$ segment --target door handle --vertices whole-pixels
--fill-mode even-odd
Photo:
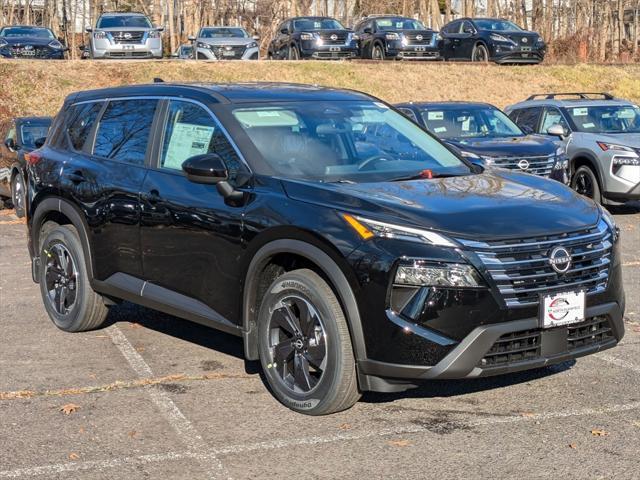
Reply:
[[[66,175],[67,177],[72,183],[77,184],[87,181],[81,171],[75,171]]]

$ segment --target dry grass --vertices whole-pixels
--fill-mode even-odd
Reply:
[[[64,62],[0,61],[0,122],[12,116],[29,115],[51,115],[57,112],[65,96],[74,91],[126,84],[151,82],[154,77],[160,77],[167,81],[196,81],[219,82],[252,81],[286,81],[334,86],[362,90],[391,102],[414,100],[457,100],[486,101],[502,107],[520,100],[533,93],[552,91],[607,91],[640,103],[640,65],[552,65],[509,67],[492,65],[411,63],[389,62],[383,64],[359,62],[244,62],[210,63],[187,61],[68,61]]]

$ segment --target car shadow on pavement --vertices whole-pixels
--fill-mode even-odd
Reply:
[[[426,381],[417,387],[403,392],[389,393],[366,392],[360,401],[367,403],[389,403],[397,400],[409,398],[426,398],[451,397],[502,388],[537,380],[569,370],[575,365],[576,360],[571,360],[551,366],[526,371],[483,378],[456,380],[436,380]]]

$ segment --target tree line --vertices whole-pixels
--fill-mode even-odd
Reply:
[[[137,11],[147,14],[157,26],[165,27],[166,50],[174,51],[203,25],[241,25],[251,33],[259,35],[264,48],[269,42],[279,21],[289,16],[304,15],[324,15],[336,18],[349,26],[368,14],[397,14],[421,19],[427,26],[437,30],[452,19],[462,17],[488,16],[507,18],[526,29],[538,31],[549,44],[549,58],[563,61],[640,61],[640,0],[0,0],[0,26],[16,24],[35,24],[49,27],[68,44],[71,58],[77,58],[86,39],[83,28],[94,24],[101,12],[116,11]]]

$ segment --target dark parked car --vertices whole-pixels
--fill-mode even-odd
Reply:
[[[531,175],[473,165],[384,102],[359,92],[290,84],[186,85],[160,83],[78,93],[67,97],[44,147],[30,154],[28,229],[34,281],[39,282],[44,305],[55,326],[70,332],[99,328],[113,302],[128,300],[243,337],[246,358],[261,361],[265,378],[275,396],[291,409],[308,414],[325,414],[349,408],[363,391],[399,391],[435,378],[471,378],[545,366],[612,347],[623,337],[624,298],[618,237],[619,231],[609,213],[562,184]],[[395,153],[390,138],[410,145],[401,156]]]
[[[441,29],[442,43],[442,55],[447,60],[468,60],[476,62],[482,62],[493,61],[497,63],[519,63],[536,64],[542,61],[546,52],[546,45],[543,39],[538,33],[524,30],[508,20],[491,18],[464,18],[450,22]]]
[[[67,49],[63,44],[54,34],[50,29],[42,27],[23,25],[0,27],[0,58],[56,59],[63,59]]]
[[[460,150],[461,154],[471,159],[480,158],[485,165],[518,170],[554,179],[565,184],[569,183],[569,163],[566,153],[566,147],[558,140],[539,135],[529,135],[524,132],[505,114],[494,106],[484,103],[453,102],[419,103],[411,103],[397,104],[399,110],[443,141]]]
[[[358,57],[358,47],[357,36],[335,19],[326,17],[296,17],[284,21],[278,26],[273,39],[269,45],[267,55],[269,59],[282,59],[297,60],[310,58],[319,59],[348,59]]]
[[[420,21],[414,19],[396,16],[375,16],[363,19],[355,25],[354,30],[359,39],[360,51],[362,58],[382,60],[387,59],[437,59],[441,57],[439,48],[440,38],[438,33],[425,27]]]
[[[19,117],[10,122],[3,136],[3,143],[0,147],[0,197],[10,198],[12,202],[18,217],[24,217],[25,205],[26,165],[25,156],[43,143],[51,123],[51,117]]]

